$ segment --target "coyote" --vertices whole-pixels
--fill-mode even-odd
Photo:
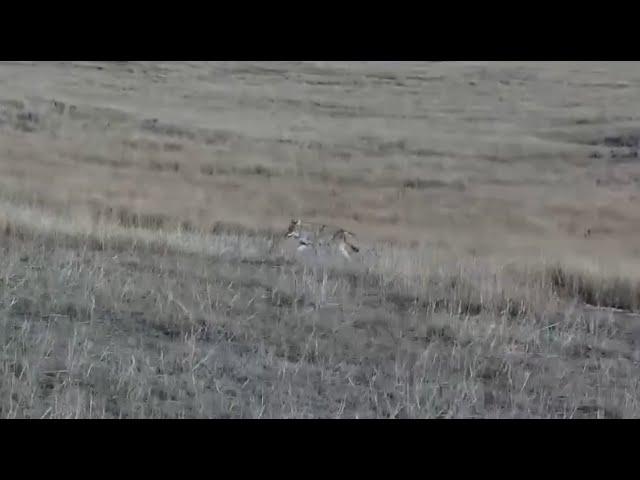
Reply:
[[[317,254],[317,248],[321,246],[337,247],[340,252],[346,259],[351,260],[350,251],[358,253],[360,249],[354,244],[355,236],[353,233],[338,227],[333,227],[323,224],[308,222],[297,219],[292,219],[289,225],[286,237],[298,240],[299,244],[298,250],[304,250],[312,247]]]

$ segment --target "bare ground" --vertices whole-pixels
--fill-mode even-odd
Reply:
[[[640,67],[632,63],[422,63],[80,63],[33,63],[0,64],[0,410],[0,417],[359,417],[637,417],[640,346],[637,223]],[[364,244],[363,255],[351,265],[297,258],[281,236],[291,216],[340,224],[356,232]]]

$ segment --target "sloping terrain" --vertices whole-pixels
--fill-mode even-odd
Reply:
[[[198,63],[0,63],[0,417],[554,417],[638,417],[638,362],[640,358],[637,222],[640,68],[634,63],[384,63],[380,62]],[[364,247],[356,262],[315,262],[297,257],[282,236],[291,217],[335,223],[356,232]]]

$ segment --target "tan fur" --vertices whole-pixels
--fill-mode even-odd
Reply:
[[[303,221],[299,219],[293,219],[290,223],[286,235],[289,238],[294,238],[298,240],[301,246],[311,246],[315,249],[319,246],[335,246],[345,258],[350,259],[351,257],[349,252],[359,252],[359,248],[355,244],[355,234],[340,227],[333,227],[323,224]]]

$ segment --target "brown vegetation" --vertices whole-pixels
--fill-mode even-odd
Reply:
[[[432,64],[239,63],[103,64],[3,63],[0,91],[0,417],[638,417],[639,407],[640,316],[637,188],[640,123],[636,116],[640,72],[635,64],[476,64],[439,62]],[[358,260],[350,264],[297,257],[283,234],[291,217],[330,222],[356,232],[364,246]]]

